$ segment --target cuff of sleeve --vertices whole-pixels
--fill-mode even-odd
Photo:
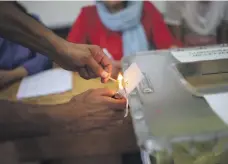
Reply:
[[[23,66],[26,70],[28,72],[28,76],[31,75],[38,73],[38,72],[52,68],[52,64],[53,65],[51,61],[47,59],[46,61],[42,61],[43,63],[38,62],[36,63],[35,63],[31,61],[29,61],[23,64]]]
[[[36,73],[37,73],[37,72],[30,63],[25,63],[23,66],[26,70],[28,72],[28,76],[32,75]]]

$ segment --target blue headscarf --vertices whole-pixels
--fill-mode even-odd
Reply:
[[[149,49],[149,44],[143,27],[141,23],[141,19],[143,6],[143,1],[128,1],[127,6],[126,8],[116,13],[110,13],[104,4],[105,3],[99,2],[97,0],[96,5],[98,13],[98,14],[102,22],[106,27],[107,28],[113,31],[120,31],[123,33],[122,38],[123,44],[124,56],[128,56],[134,54],[135,52],[147,50]]]

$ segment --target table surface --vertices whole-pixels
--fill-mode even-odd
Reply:
[[[120,123],[116,122],[115,124],[111,126],[107,125],[104,129],[87,132],[83,134],[72,133],[64,134],[56,136],[49,136],[33,138],[16,140],[14,142],[20,154],[20,158],[24,160],[38,160],[59,158],[63,158],[77,156],[94,156],[99,155],[120,154],[129,152],[133,152],[138,150],[134,133],[132,126],[131,119],[129,118]],[[73,73],[73,90],[60,94],[51,95],[23,100],[25,103],[40,104],[58,104],[66,102],[70,100],[73,96],[83,92],[91,88],[100,88],[107,87],[113,89],[117,88],[116,84],[112,83],[102,84],[99,79],[87,80],[82,79],[77,73]],[[0,92],[0,99],[5,99],[9,100],[16,101],[16,95],[20,82],[18,82],[5,89]]]

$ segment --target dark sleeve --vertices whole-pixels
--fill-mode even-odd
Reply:
[[[40,72],[44,70],[46,70],[52,68],[52,61],[47,57],[41,54],[37,53],[36,53],[34,57],[31,59],[26,61],[23,65],[23,66],[27,71],[29,76],[30,75],[35,74]]]

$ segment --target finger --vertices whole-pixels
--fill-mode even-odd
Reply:
[[[102,78],[108,78],[110,76],[109,73],[107,73],[95,59],[91,56],[91,57],[88,58],[88,60],[86,60],[86,65],[88,65],[93,71],[96,75]]]
[[[111,75],[113,66],[112,65],[112,61],[105,55],[103,51],[101,51],[101,56],[100,54],[101,57],[100,62],[102,67],[103,67],[105,71],[109,73],[109,76],[101,79],[101,82],[106,83],[109,79],[109,78]]]
[[[114,61],[116,60],[112,61],[112,66],[116,68],[121,69],[122,68],[121,63],[121,61]]]
[[[106,55],[102,49],[98,46],[91,45],[90,48],[93,53],[94,51],[93,55],[95,55],[94,58],[98,63],[100,63],[103,68],[110,74],[111,74],[112,70],[112,60]]]
[[[96,91],[96,94],[100,96],[103,96],[112,97],[116,92],[107,88],[99,88],[93,91]]]
[[[90,79],[89,76],[89,75],[86,69],[84,68],[80,68],[78,72],[79,72],[79,75],[83,78],[87,80]]]
[[[112,64],[111,59],[110,59],[107,57],[99,46],[97,46],[91,45],[93,46],[89,46],[89,49],[92,55],[94,60],[98,63],[99,63],[100,67],[108,73],[109,74],[104,73],[103,72],[104,76],[100,76],[105,79],[105,78],[109,78],[107,77],[111,74],[112,70]]]
[[[90,67],[86,66],[86,69],[88,74],[90,78],[97,78],[97,76],[92,70]]]
[[[107,97],[104,96],[103,99],[104,97],[104,101],[109,108],[110,106],[110,108],[115,110],[120,109],[125,109],[126,107],[126,99],[125,98],[121,99],[116,99],[109,97],[105,96]]]
[[[112,70],[112,62],[102,51],[102,55],[101,53],[102,57],[100,62],[103,67],[107,72],[111,74]]]
[[[101,78],[101,82],[104,83],[108,82],[109,78],[111,75],[110,73],[110,76],[109,76],[105,78]],[[107,68],[106,66],[105,71],[107,72],[111,69],[111,73],[112,71],[112,67],[110,68]]]

